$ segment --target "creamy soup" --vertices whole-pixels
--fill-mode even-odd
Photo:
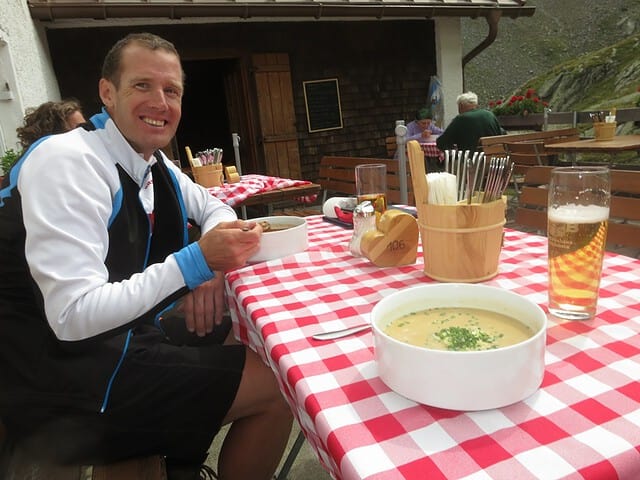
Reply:
[[[513,318],[505,315],[485,310],[473,308],[450,308],[446,307],[416,311],[392,321],[384,330],[386,334],[400,341],[417,346],[441,350],[489,350],[519,343],[533,336],[532,329]]]
[[[294,227],[295,225],[265,221],[260,221],[259,223],[265,233],[268,232],[279,231],[288,229]]]

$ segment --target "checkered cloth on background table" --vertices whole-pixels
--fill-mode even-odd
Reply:
[[[407,286],[433,282],[422,273],[421,251],[416,265],[378,269],[365,258],[353,258],[347,248],[352,232],[322,221],[320,217],[308,217],[310,246],[306,252],[227,273],[227,287],[236,336],[259,352],[277,374],[283,390],[312,448],[335,479],[377,479],[640,479],[640,260],[608,253],[605,257],[597,318],[586,322],[562,322],[549,318],[545,376],[541,388],[529,398],[505,408],[475,412],[457,412],[420,405],[391,391],[377,376],[371,331],[329,342],[319,342],[310,338],[314,333],[352,326],[366,321],[374,304],[384,296]],[[515,291],[547,309],[547,238],[506,229],[498,277],[483,283]]]
[[[237,206],[253,195],[270,191],[289,187],[307,185],[313,182],[302,180],[295,180],[255,174],[242,175],[239,182],[230,184],[226,183],[218,187],[211,187],[207,189],[211,194],[231,207]],[[299,198],[299,202],[309,203],[313,203],[316,199],[318,195],[313,195]]]
[[[420,145],[424,153],[425,157],[430,158],[438,158],[439,161],[442,162],[444,161],[444,151],[439,150],[435,142],[420,142]]]

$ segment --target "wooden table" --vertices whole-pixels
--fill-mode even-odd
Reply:
[[[308,181],[287,179],[256,174],[242,175],[240,181],[232,184],[226,183],[221,186],[207,188],[210,193],[234,208],[240,208],[243,216],[246,220],[246,206],[266,205],[268,209],[268,215],[272,214],[274,202],[289,200],[298,200],[305,203],[314,203],[322,186]]]
[[[309,250],[284,258],[244,267],[226,274],[226,286],[236,337],[259,353],[273,369],[311,447],[332,477],[339,480],[454,479],[528,479],[638,480],[640,472],[640,260],[607,252],[605,256],[597,317],[587,322],[567,322],[550,318],[547,331],[546,368],[542,387],[529,398],[504,408],[478,412],[459,412],[419,405],[391,391],[379,378],[374,355],[373,334],[369,331],[325,343],[311,339],[314,333],[353,326],[367,320],[373,306],[384,296],[404,287],[434,282],[422,273],[422,247],[416,264],[401,267],[377,268],[364,258],[354,258],[347,249],[352,232],[322,221],[322,216],[308,217]],[[547,238],[506,229],[498,276],[484,283],[511,290],[547,308]]]
[[[610,140],[597,141],[594,139],[588,139],[558,143],[545,143],[545,148],[549,153],[564,154],[568,154],[571,159],[572,164],[575,164],[575,157],[576,153],[605,153],[614,154],[626,151],[640,151],[640,135],[622,135],[615,136]]]

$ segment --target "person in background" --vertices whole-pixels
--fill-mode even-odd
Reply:
[[[271,480],[289,439],[292,416],[273,373],[255,352],[229,337],[221,343],[215,334],[225,323],[224,272],[244,265],[259,248],[262,229],[257,223],[238,220],[234,210],[197,185],[160,151],[175,135],[180,119],[185,76],[175,45],[149,32],[125,36],[106,54],[98,89],[104,109],[79,128],[35,142],[15,165],[13,174],[0,191],[0,415],[12,440],[34,458],[45,458],[56,463],[103,464],[146,455],[164,455],[169,480],[199,479],[208,450],[221,425],[231,423],[218,460],[218,479]],[[193,344],[171,341],[162,328],[163,319],[179,311],[187,330],[205,341]],[[187,226],[193,220],[203,232],[199,240],[188,243]]]
[[[39,139],[48,135],[62,133],[69,131],[86,122],[80,103],[74,99],[67,99],[55,102],[53,101],[46,102],[35,108],[28,110],[23,120],[23,124],[16,129],[17,135],[24,152]]]
[[[432,136],[442,134],[443,130],[435,125],[432,120],[431,110],[425,107],[420,109],[416,113],[415,119],[407,124],[407,130],[406,141],[415,140],[420,141],[429,141]]]
[[[479,148],[479,138],[486,136],[494,136],[507,133],[501,127],[497,118],[491,111],[484,109],[478,108],[478,96],[472,92],[466,92],[457,97],[458,110],[459,114],[453,119],[436,141],[437,146],[441,151],[453,149],[475,151]]]

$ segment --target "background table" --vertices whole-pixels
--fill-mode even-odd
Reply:
[[[430,142],[419,142],[422,149],[424,153],[425,157],[432,158],[436,158],[440,161],[442,161],[444,157],[444,152],[438,149],[435,140]]]
[[[627,151],[640,151],[640,135],[618,135],[609,140],[596,141],[595,139],[586,139],[574,141],[558,143],[545,143],[545,148],[549,153],[562,154],[568,154],[572,163],[575,163],[575,157],[576,153],[602,153],[615,154]]]
[[[268,215],[272,215],[272,204],[277,201],[294,200],[304,203],[312,203],[316,201],[321,186],[310,181],[289,179],[255,174],[241,175],[240,181],[236,183],[225,183],[221,186],[208,188],[209,193],[221,200],[233,208],[241,208],[253,205],[268,205]],[[243,217],[246,218],[246,213],[243,208]]]
[[[323,222],[320,217],[309,217],[310,249],[299,254],[227,273],[227,288],[236,336],[256,350],[274,370],[302,428],[321,461],[336,479],[561,479],[640,479],[640,261],[628,257],[606,253],[598,316],[589,322],[559,322],[549,319],[545,375],[541,389],[526,400],[501,409],[478,412],[458,412],[423,406],[395,394],[379,379],[374,358],[372,333],[368,332],[330,342],[319,342],[310,338],[313,333],[352,326],[366,320],[375,302],[400,288],[432,281],[422,273],[422,262],[398,268],[379,269],[365,259],[352,257],[347,250],[351,232]],[[506,288],[528,297],[546,309],[547,293],[546,238],[506,229],[499,275],[485,284]]]

